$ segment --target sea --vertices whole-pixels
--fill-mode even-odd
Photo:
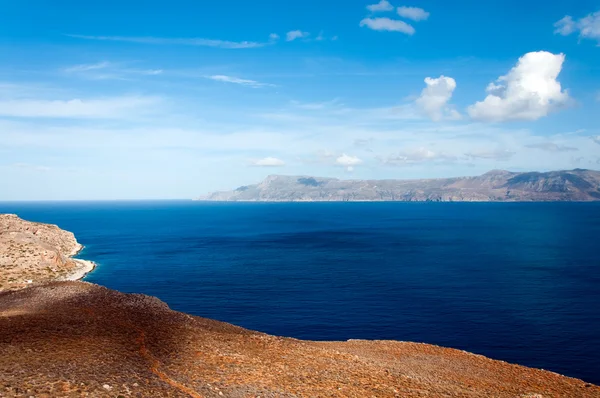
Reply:
[[[181,201],[53,202],[0,203],[0,212],[16,213],[24,219],[55,224],[73,232],[86,249],[78,256],[96,262],[98,267],[84,279],[119,291],[141,293],[159,297],[173,309],[272,334],[312,340],[388,339],[429,343],[464,350],[497,359],[548,370],[600,385],[600,203],[228,203]]]

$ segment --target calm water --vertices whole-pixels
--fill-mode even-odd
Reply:
[[[14,212],[27,219],[53,223],[72,231],[87,248],[81,256],[101,264],[86,280],[126,292],[138,292],[158,296],[174,309],[225,321],[267,333],[314,340],[389,339],[425,342],[467,350],[503,360],[546,369],[600,383],[600,205],[571,203],[539,204],[370,203],[217,204],[178,202],[87,203],[0,204],[0,212]]]

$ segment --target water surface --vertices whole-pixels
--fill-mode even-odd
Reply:
[[[30,220],[54,223],[73,232],[86,247],[81,256],[100,265],[86,280],[125,292],[144,293],[157,296],[175,309],[274,334],[314,340],[387,339],[424,342],[462,349],[511,362],[550,370],[600,384],[600,220],[600,205],[579,203],[324,203],[236,204],[188,202],[158,202],[0,203],[0,212],[12,212]]]

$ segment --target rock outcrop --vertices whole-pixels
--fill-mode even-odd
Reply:
[[[31,222],[20,219],[18,216],[10,214],[0,214],[0,291],[18,289],[33,283],[41,283],[54,280],[67,279],[80,275],[82,270],[87,269],[92,265],[88,262],[71,258],[83,247],[77,241],[73,233],[61,229],[55,225]]]
[[[303,176],[285,176],[275,175],[269,176],[259,184],[243,186],[232,191],[214,192],[198,199],[209,201],[444,201],[486,201],[505,202],[528,201],[600,201],[600,171],[576,169],[567,171],[517,173],[500,170],[495,170],[480,176],[439,179],[405,180],[344,180]]]
[[[521,397],[600,397],[600,387],[553,373],[514,365],[461,351],[424,344],[390,341],[313,342],[266,335],[227,324],[173,311],[157,299],[140,295],[128,295],[84,282],[54,282],[17,291],[0,293],[0,396],[7,397],[233,397]]]

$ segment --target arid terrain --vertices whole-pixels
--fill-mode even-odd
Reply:
[[[600,397],[600,388],[550,372],[517,366],[456,350],[415,343],[384,341],[313,342],[265,335],[227,324],[172,311],[158,299],[140,295],[127,295],[85,282],[57,282],[0,294],[0,383],[2,396],[47,397],[69,396],[210,397],[543,397]]]
[[[541,201],[600,201],[600,171],[577,169],[572,170],[545,172],[526,172],[518,173],[501,170],[494,170],[480,176],[451,178],[406,180],[344,180],[306,176],[293,176],[271,175],[258,184],[243,186],[231,191],[214,192],[200,198],[207,201],[272,201],[277,202],[300,201],[436,201],[499,202]]]
[[[13,214],[0,214],[0,291],[18,289],[32,283],[39,283],[63,279],[78,279],[93,267],[92,263],[81,260],[70,258],[83,248],[77,241],[73,233],[63,230],[54,225],[26,221]]]
[[[26,288],[0,292],[0,397],[327,397],[509,397],[513,398],[584,397],[600,397],[600,387],[550,372],[511,364],[458,350],[417,343],[390,341],[313,342],[267,335],[224,323],[172,311],[166,304],[155,298],[143,295],[125,294],[85,282],[56,281],[39,284],[25,284]],[[52,226],[24,222],[12,216],[3,216],[4,226],[2,252],[2,278],[7,267],[12,278],[22,280],[30,277],[43,257],[53,252],[59,264],[64,264],[78,247],[73,235]],[[26,251],[15,242],[30,242]],[[49,280],[55,275],[47,272],[44,277]],[[24,231],[14,231],[28,225]]]

